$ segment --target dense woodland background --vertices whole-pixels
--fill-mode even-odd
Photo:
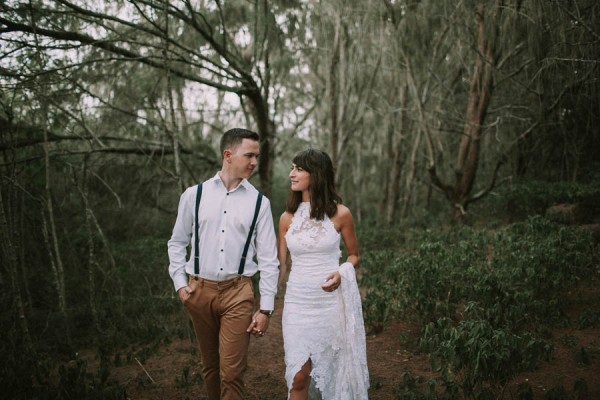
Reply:
[[[365,320],[377,332],[388,320],[410,309],[441,329],[456,329],[475,320],[493,333],[500,329],[522,338],[526,316],[499,318],[499,311],[477,312],[475,319],[456,319],[455,309],[483,310],[511,296],[485,270],[456,275],[456,269],[495,259],[490,248],[505,248],[504,265],[521,265],[508,255],[527,257],[521,266],[561,272],[561,276],[531,295],[531,301],[557,306],[546,298],[583,282],[598,286],[598,233],[592,229],[580,233],[574,225],[598,223],[600,198],[600,4],[595,0],[252,0],[4,1],[0,2],[0,283],[3,366],[0,386],[17,398],[58,398],[83,385],[88,397],[107,388],[111,353],[137,343],[155,343],[191,334],[168,278],[166,248],[180,193],[188,186],[213,175],[219,167],[218,140],[225,129],[247,126],[261,135],[261,162],[253,181],[271,200],[276,221],[287,197],[289,161],[296,151],[315,146],[331,154],[341,195],[354,214],[364,255]],[[498,291],[487,300],[460,297],[460,290],[440,286],[442,270],[421,277],[410,265],[437,266],[445,260],[454,270],[448,280],[488,279],[472,285]],[[459,381],[462,396],[474,398],[511,380],[498,372]],[[78,348],[96,349],[105,371],[91,377],[73,359]],[[425,282],[427,292],[393,291],[404,272],[403,282]],[[600,324],[599,296],[585,311],[591,328]],[[531,276],[531,285],[539,284],[539,271],[522,270],[515,277]],[[569,323],[540,311],[541,324]],[[438,350],[441,340],[430,326],[426,338]],[[509,247],[526,237],[530,252]],[[384,262],[383,274],[368,273]],[[523,298],[516,295],[509,304],[522,304]],[[388,292],[374,290],[389,284]],[[599,345],[589,354],[600,355]]]

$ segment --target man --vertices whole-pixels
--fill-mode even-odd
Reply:
[[[169,272],[177,292],[192,320],[198,341],[203,363],[203,374],[209,399],[242,399],[244,394],[243,374],[246,368],[248,346],[251,333],[261,338],[268,329],[269,319],[273,311],[279,273],[274,228],[269,200],[263,197],[259,202],[259,193],[247,180],[255,169],[259,155],[259,136],[255,132],[236,128],[225,132],[221,139],[222,168],[214,177],[202,183],[200,192],[198,186],[190,187],[181,195],[177,217],[168,248],[170,262]],[[259,270],[260,307],[254,314],[254,295],[251,277]],[[186,248],[192,241],[191,256],[186,261]],[[259,264],[252,261],[255,254]]]

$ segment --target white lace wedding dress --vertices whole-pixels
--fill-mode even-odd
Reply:
[[[339,266],[340,250],[340,236],[328,216],[322,222],[310,218],[310,203],[301,203],[293,218],[285,237],[292,259],[292,266],[286,290],[282,321],[288,393],[292,386],[294,376],[309,359],[312,366],[309,399],[338,400],[367,400],[368,378],[365,335],[359,296],[352,264],[347,263],[345,268]],[[326,292],[321,287],[326,276],[339,269],[342,274],[342,286],[333,292]]]

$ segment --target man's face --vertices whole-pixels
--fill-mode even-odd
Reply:
[[[243,139],[240,145],[232,150],[224,150],[224,156],[225,162],[229,163],[231,171],[236,178],[244,178],[248,179],[257,165],[259,154],[259,142],[249,139]]]

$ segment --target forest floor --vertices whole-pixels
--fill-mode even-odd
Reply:
[[[206,392],[200,376],[201,364],[191,341],[187,339],[174,341],[160,348],[142,363],[134,361],[123,366],[111,368],[111,377],[126,387],[128,398],[135,399],[169,400],[174,399],[206,399]],[[503,397],[507,399],[516,398],[517,386],[525,382],[531,385],[535,399],[543,399],[546,392],[553,387],[561,386],[571,395],[575,380],[584,379],[588,387],[589,399],[600,399],[600,328],[582,330],[562,328],[551,331],[550,340],[555,347],[550,360],[540,362],[536,370],[521,374],[509,384]],[[419,353],[416,347],[418,326],[400,321],[395,321],[386,325],[382,333],[367,335],[367,351],[371,386],[368,397],[372,400],[383,400],[394,399],[404,371],[427,378],[436,376],[430,366],[427,354]],[[245,378],[248,399],[268,400],[273,399],[282,400],[286,398],[286,386],[284,376],[284,360],[281,321],[282,300],[277,298],[276,309],[266,336],[262,338],[251,337],[248,368]],[[599,290],[593,290],[573,306],[573,314],[583,307],[587,299],[598,305]],[[583,347],[594,350],[586,353],[587,358],[577,354]]]

